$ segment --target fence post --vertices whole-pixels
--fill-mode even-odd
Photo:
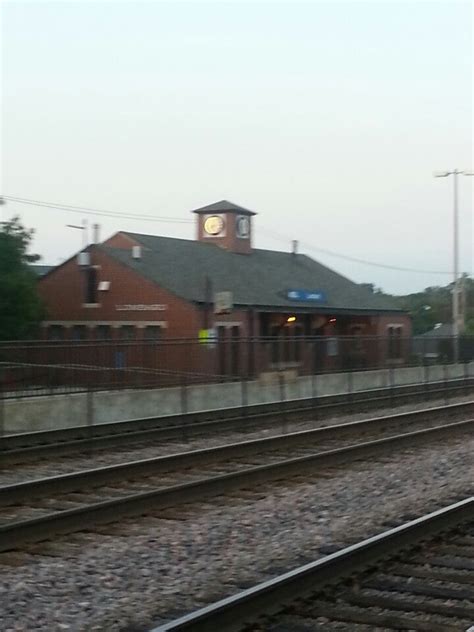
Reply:
[[[447,373],[447,367],[446,360],[443,364],[443,377],[444,385],[445,403],[447,406],[448,402],[448,392]]]
[[[353,371],[351,362],[350,359],[348,363],[347,382],[347,390],[348,396],[349,410],[352,414],[353,410]]]
[[[242,414],[243,416],[247,416],[248,403],[248,386],[247,379],[243,376],[242,375],[241,384],[241,394]]]
[[[94,432],[94,411],[93,392],[93,388],[89,379],[87,383],[86,398],[86,413],[87,431],[88,437],[90,441],[90,448],[92,448],[92,441]]]
[[[249,335],[247,338],[247,374],[249,378],[253,378],[255,373],[255,347],[256,343],[253,337]],[[242,342],[243,345],[243,339]]]
[[[189,439],[189,435],[187,426],[186,417],[188,413],[188,392],[186,374],[183,374],[182,376],[180,388],[181,412],[183,416],[183,421],[182,425],[183,433],[183,439],[186,443]]]
[[[4,369],[0,368],[0,438],[3,438],[5,431],[5,400],[6,396],[5,387],[5,378],[4,380],[5,373]]]
[[[426,359],[424,357],[423,364],[423,369],[424,391],[424,396],[425,402],[429,400],[430,387],[429,389],[429,366]]]
[[[188,393],[187,386],[186,375],[182,376],[180,393],[181,397],[181,413],[185,416],[188,412]]]
[[[389,381],[390,407],[393,408],[394,406],[394,390],[395,386],[394,381],[394,367],[390,365],[389,370]]]
[[[318,419],[319,415],[319,400],[318,396],[317,379],[317,375],[314,371],[312,374],[312,390],[313,408],[315,412],[315,418]]]
[[[285,403],[286,401],[285,382],[283,373],[280,371],[278,374],[279,387],[280,397],[280,401],[282,404],[282,412],[283,410],[282,419],[282,434],[286,434],[288,430],[287,423],[287,419]]]
[[[52,370],[53,370],[50,364],[48,364],[48,373],[47,371],[48,379],[48,386],[49,394],[52,395],[54,394],[53,382],[52,375]]]

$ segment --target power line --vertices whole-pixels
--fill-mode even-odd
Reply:
[[[89,215],[127,219],[136,219],[144,221],[167,223],[180,223],[185,224],[194,222],[193,220],[181,218],[175,218],[163,216],[158,216],[150,214],[112,211],[72,205],[17,197],[15,196],[3,195],[2,198],[11,202],[47,208],[85,215]]]
[[[181,218],[175,218],[139,213],[127,213],[66,204],[49,202],[7,195],[3,195],[2,199],[17,203],[42,207],[74,213],[99,216],[163,223],[188,224],[193,223],[193,220]],[[300,241],[300,244],[308,250],[324,254],[355,263],[373,267],[403,272],[423,274],[449,275],[453,272],[442,270],[428,270],[397,266],[376,262],[355,257],[312,245],[308,243]],[[278,240],[288,244],[288,238],[272,230],[264,229],[260,231]]]
[[[404,267],[401,267],[363,259],[340,253],[312,245],[305,242],[299,241],[300,245],[308,250],[317,252],[342,259],[348,261],[374,267],[398,271],[413,273],[433,274],[440,275],[438,274],[448,275],[452,274],[452,272],[436,270],[428,270]],[[263,232],[281,241],[288,243],[288,238],[273,231],[263,230]]]

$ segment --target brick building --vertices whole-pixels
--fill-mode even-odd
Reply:
[[[376,352],[369,346],[370,337],[387,336],[392,342],[391,358],[395,360],[402,355],[401,340],[412,333],[410,317],[389,301],[302,254],[252,248],[253,220],[255,213],[224,200],[196,210],[196,241],[124,232],[118,232],[103,243],[93,244],[67,261],[51,270],[39,280],[39,291],[46,304],[49,319],[43,323],[45,337],[51,340],[96,341],[118,340],[161,341],[185,338],[208,343],[216,337],[220,343],[228,345],[228,356],[219,361],[219,368],[228,372],[249,364],[250,347],[243,353],[241,339],[266,338],[272,341],[264,358],[252,357],[252,371],[263,369],[263,365],[301,364],[307,361],[300,341],[311,337],[318,341],[318,362],[329,366],[339,354],[337,339],[342,335],[357,338],[357,344],[352,346],[353,356],[358,362]]]

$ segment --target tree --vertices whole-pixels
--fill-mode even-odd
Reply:
[[[0,224],[0,340],[17,340],[27,338],[36,332],[38,326],[44,315],[43,307],[37,292],[37,277],[28,265],[40,259],[39,255],[28,254],[28,249],[32,241],[33,231],[23,227],[18,217]]]
[[[374,285],[376,284],[370,283],[360,283],[359,285],[362,287],[366,288],[371,294],[380,295],[385,295],[381,288],[380,288]]]
[[[402,296],[393,296],[385,293],[373,284],[364,282],[362,285],[374,294],[380,294],[392,299],[393,302],[410,314],[413,324],[413,333],[417,335],[425,333],[433,329],[437,323],[452,323],[452,304],[453,282],[443,286],[426,287],[423,291]],[[470,335],[474,334],[474,279],[463,273],[460,284],[463,288],[465,311],[465,333]]]

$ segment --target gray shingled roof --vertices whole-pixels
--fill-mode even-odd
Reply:
[[[313,310],[362,310],[374,312],[385,311],[403,311],[386,297],[376,295],[305,255],[258,249],[254,249],[251,255],[238,254],[227,251],[215,245],[194,241],[131,233],[127,235],[142,245],[142,257],[138,260],[132,258],[130,250],[114,248],[103,245],[96,246],[118,261],[178,296],[191,302],[205,302],[206,276],[211,280],[213,292],[232,291],[234,305],[282,308],[297,308]],[[323,290],[327,297],[327,303],[323,305],[310,305],[296,301],[290,301],[284,296],[289,289]]]
[[[46,265],[40,264],[30,264],[30,269],[39,277],[41,277],[45,275],[51,270],[55,267],[53,266]]]
[[[432,329],[420,335],[427,337],[446,337],[453,336],[454,332],[453,325],[449,323],[439,324]]]
[[[232,211],[237,213],[252,216],[257,214],[253,211],[249,210],[226,200],[222,200],[211,204],[194,210],[191,212],[198,213],[214,213],[227,212]]]

